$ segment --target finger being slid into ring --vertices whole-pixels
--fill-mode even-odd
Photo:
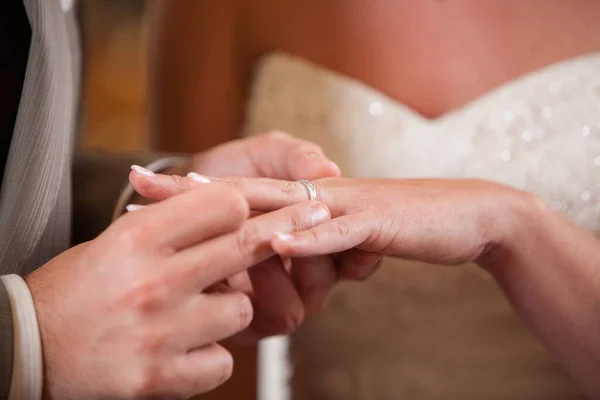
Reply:
[[[309,200],[311,197],[307,186],[299,182],[262,178],[224,177],[207,177],[194,173],[190,173],[185,177],[146,172],[143,170],[133,169],[129,177],[130,185],[142,196],[154,200],[160,201],[194,188],[199,188],[208,183],[217,183],[231,185],[241,191],[249,203],[251,210],[261,212],[268,212],[301,202]],[[320,188],[319,184],[313,183],[315,197],[320,200],[325,200],[325,195]]]
[[[223,177],[209,177],[212,182],[231,184],[243,193],[253,211],[268,212],[301,202],[309,200],[318,200],[327,203],[332,203],[327,200],[327,193],[324,192],[322,186],[318,183],[307,181],[288,181],[265,178]]]
[[[358,214],[353,214],[336,218],[307,230],[290,233],[283,233],[277,234],[272,238],[271,243],[272,249],[282,257],[305,257],[339,253],[357,247],[366,241],[372,233],[372,229],[369,225],[369,220]]]

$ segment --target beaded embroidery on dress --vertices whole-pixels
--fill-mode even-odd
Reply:
[[[501,182],[534,193],[587,229],[600,235],[600,53],[560,62],[518,78],[437,119],[429,120],[366,85],[287,54],[275,53],[266,57],[257,70],[247,110],[245,133],[250,135],[278,128],[321,145],[328,156],[338,163],[346,176],[403,178],[416,177],[474,177]],[[484,272],[473,266],[450,268],[387,259],[384,268],[366,284],[342,286],[336,291],[326,312],[306,324],[291,340],[290,351],[294,372],[291,383],[293,397],[299,399],[504,399],[576,399],[578,393],[544,349],[521,325],[494,282]]]

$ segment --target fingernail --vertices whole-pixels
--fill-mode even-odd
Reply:
[[[283,241],[291,241],[295,238],[290,234],[279,232],[278,232],[274,234],[277,238]]]
[[[128,212],[130,212],[137,211],[142,209],[146,207],[143,205],[133,204],[129,204],[125,207]]]
[[[148,177],[152,177],[156,174],[155,173],[149,170],[138,165],[132,165],[131,168],[133,170],[137,173]]]
[[[204,183],[210,183],[211,181],[211,180],[205,177],[194,172],[191,172],[187,174],[187,177],[197,182]]]
[[[330,216],[328,210],[327,210],[323,207],[314,207],[311,217],[313,223],[315,224],[319,224],[326,221],[330,219]]]

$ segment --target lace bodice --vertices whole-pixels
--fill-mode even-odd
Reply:
[[[340,164],[345,175],[355,177],[476,177],[497,181],[533,192],[553,206],[565,212],[578,223],[595,231],[599,231],[600,199],[600,54],[581,57],[544,68],[502,86],[460,108],[433,120],[425,119],[407,107],[358,82],[294,57],[282,54],[273,54],[265,59],[257,72],[250,103],[246,131],[250,134],[277,128],[321,144],[327,154]]]
[[[292,56],[278,53],[266,57],[257,69],[247,111],[246,136],[278,128],[321,145],[328,156],[338,163],[347,177],[476,177],[500,182],[532,192],[573,219],[578,224],[600,235],[600,54],[588,55],[549,66],[506,84],[456,110],[430,121],[412,110],[361,83]],[[581,399],[559,366],[521,324],[495,283],[485,272],[474,266],[451,267],[431,266],[389,259],[379,273],[361,285],[338,287],[325,313],[311,320],[291,339],[289,356],[293,365],[291,397],[301,400],[454,399],[518,400]],[[262,376],[262,400],[285,400],[288,384],[281,376],[287,356],[276,358],[282,342],[275,341],[261,349],[263,361],[275,375]]]

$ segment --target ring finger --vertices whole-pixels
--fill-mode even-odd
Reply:
[[[232,185],[243,193],[250,205],[252,211],[268,212],[300,202],[309,200],[310,196],[306,186],[299,182],[261,178],[225,177],[220,178],[210,178],[216,182],[220,182]],[[316,198],[327,203],[326,198],[326,193],[322,190],[322,186],[317,182],[312,182],[316,192]]]

